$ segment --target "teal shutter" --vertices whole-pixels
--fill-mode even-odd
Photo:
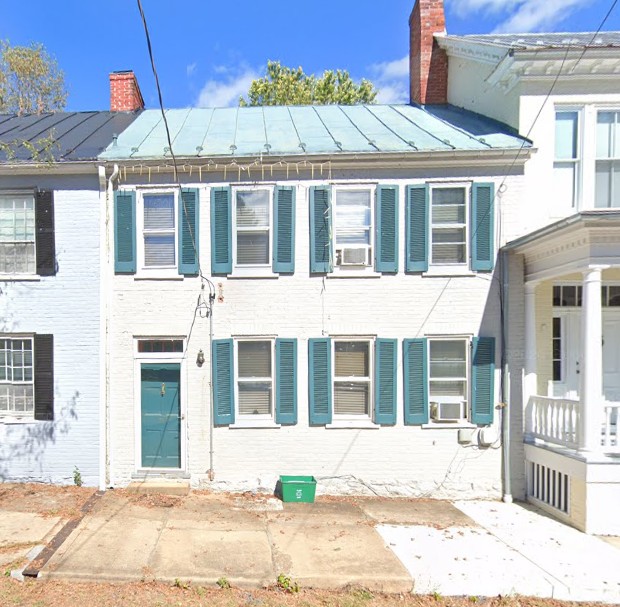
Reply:
[[[199,191],[196,189],[182,189],[180,194],[179,207],[179,250],[178,254],[179,262],[179,274],[186,275],[198,275],[199,271]]]
[[[472,403],[471,421],[475,424],[493,424],[494,407],[495,341],[494,337],[477,337],[472,340],[472,387],[471,391]]]
[[[295,188],[291,187],[276,187],[274,195],[274,223],[273,246],[273,271],[277,273],[294,273],[295,257],[294,237],[295,233]]]
[[[284,425],[293,425],[297,423],[297,339],[276,339],[276,423]]]
[[[136,204],[135,192],[131,191],[115,191],[115,223],[114,227],[115,245],[115,272],[131,274],[136,272]]]
[[[493,271],[494,261],[495,256],[494,247],[494,183],[474,183],[472,189],[471,228],[471,265],[473,271]]]
[[[376,234],[375,243],[376,271],[388,273],[398,273],[398,186],[378,185],[376,193]]]
[[[376,339],[375,344],[375,404],[374,419],[375,423],[383,425],[396,425],[396,380],[397,358],[397,339]]]
[[[333,271],[332,213],[331,206],[331,192],[329,187],[325,186],[310,187],[310,273],[327,273]]]
[[[211,189],[211,266],[212,274],[227,274],[232,272],[232,202],[231,189],[228,187],[220,187]]]
[[[429,204],[429,190],[428,185],[418,185],[414,186],[407,186],[406,195],[406,272],[424,272],[428,270],[429,262],[429,223],[430,219]]]
[[[221,426],[233,424],[235,420],[234,393],[234,358],[233,349],[234,347],[232,339],[224,339],[222,340],[214,340],[212,347],[212,379],[213,401],[213,420],[215,426]]]
[[[309,339],[309,373],[308,377],[309,389],[309,419],[310,425],[324,425],[332,422],[332,396],[331,373],[331,339],[327,338]]]
[[[424,424],[429,422],[428,366],[428,350],[426,337],[417,339],[406,339],[403,343],[404,396],[404,420],[406,425]]]

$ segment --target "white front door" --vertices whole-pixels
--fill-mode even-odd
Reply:
[[[603,318],[603,390],[606,400],[620,402],[620,314],[615,310],[605,310]]]

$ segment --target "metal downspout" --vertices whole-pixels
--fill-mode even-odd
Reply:
[[[510,415],[511,413],[509,404],[510,398],[510,378],[508,361],[508,357],[509,303],[509,252],[505,250],[502,253],[502,281],[501,285],[502,291],[502,355],[501,359],[502,363],[502,396],[503,406],[501,410],[502,428],[503,463],[504,489],[503,502],[511,504],[513,500],[512,493],[511,464]]]

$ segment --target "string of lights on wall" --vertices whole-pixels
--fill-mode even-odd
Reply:
[[[183,163],[170,163],[150,165],[142,164],[126,165],[122,167],[119,177],[126,182],[129,176],[136,175],[147,178],[150,182],[153,175],[178,171],[186,174],[190,177],[197,176],[199,182],[202,182],[203,174],[222,172],[225,180],[230,173],[231,176],[235,174],[240,182],[244,176],[251,180],[253,171],[255,171],[255,178],[273,177],[274,172],[286,172],[286,179],[292,174],[299,175],[301,171],[310,172],[313,180],[316,173],[317,177],[332,179],[332,166],[331,161],[317,163],[304,160],[297,162],[280,161],[267,164],[260,158],[248,164],[240,163],[234,160],[227,163],[210,161],[199,165]]]

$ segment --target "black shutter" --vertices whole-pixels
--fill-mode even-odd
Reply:
[[[54,223],[54,203],[52,191],[40,191],[36,193],[35,211],[36,233],[36,258],[37,274],[41,276],[50,276],[56,274],[55,244]]]
[[[50,421],[54,419],[54,394],[53,335],[43,335],[37,334],[34,338],[34,373],[35,377],[34,386],[35,397],[34,414],[35,420]]]

